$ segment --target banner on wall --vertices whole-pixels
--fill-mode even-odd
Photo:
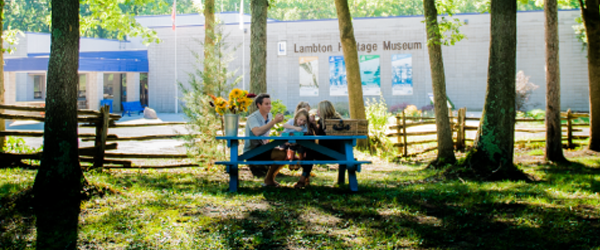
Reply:
[[[299,57],[299,96],[319,96],[318,71],[318,57]]]
[[[412,67],[412,54],[393,54],[391,62],[392,66],[392,95],[413,95]]]
[[[363,95],[381,95],[380,74],[380,55],[360,55],[359,60],[361,80],[362,81]]]
[[[348,96],[348,90],[346,76],[346,71],[344,57],[342,56],[329,56],[329,62],[330,96]]]

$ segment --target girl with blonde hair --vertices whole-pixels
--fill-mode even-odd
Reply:
[[[342,119],[341,115],[336,111],[333,105],[330,101],[325,100],[320,102],[317,106],[317,115],[320,118],[315,132],[317,136],[318,135],[326,135],[325,130],[325,119]],[[296,188],[301,188],[307,186],[309,183],[310,172],[312,171],[313,165],[302,165],[303,171],[299,181],[293,186]],[[330,159],[330,158],[312,150],[307,149],[305,160],[326,160]],[[333,141],[323,140],[319,142],[320,145],[339,152],[342,148],[339,142]]]

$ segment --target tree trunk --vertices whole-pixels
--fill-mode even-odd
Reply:
[[[252,13],[251,28],[251,41],[250,76],[250,92],[256,94],[267,93],[266,73],[267,71],[266,67],[267,63],[266,60],[267,52],[266,48],[267,42],[267,20],[268,0],[251,0],[251,9]]]
[[[351,119],[366,119],[361,80],[356,42],[354,34],[353,26],[347,0],[335,0],[335,4],[337,12],[340,34],[340,38],[342,46],[346,69],[346,73],[348,86],[349,110]],[[363,148],[367,147],[367,140],[359,140],[358,145],[359,147]]]
[[[36,216],[37,238],[36,249],[77,249],[78,219],[80,211],[80,192],[83,182],[83,176],[80,166],[78,156],[77,117],[77,91],[79,44],[79,0],[52,0],[52,14],[51,49],[48,67],[48,77],[46,107],[46,115],[44,127],[44,150],[41,161],[41,165],[34,182],[34,207]]]
[[[590,140],[589,149],[591,150],[600,152],[600,19],[599,0],[587,0],[584,7],[583,0],[580,0],[582,15],[588,41],[588,68],[589,84],[590,106]]]
[[[211,63],[214,56],[214,42],[215,38],[214,25],[215,21],[214,10],[214,0],[205,0],[205,7],[204,11],[205,21],[205,30],[204,53],[204,72],[206,73],[204,87],[205,94],[214,94],[215,92],[214,88],[216,84],[212,76],[211,69]]]
[[[546,148],[545,155],[546,159],[555,162],[562,162],[566,161],[562,149],[562,135],[560,115],[560,78],[559,55],[558,23],[557,0],[544,0],[545,24],[546,56]]]
[[[3,40],[1,36],[3,32],[3,17],[4,7],[5,3],[4,0],[0,0],[0,62],[4,63],[3,58],[4,51],[3,44]],[[5,99],[4,94],[5,96],[4,79],[4,68],[3,63],[0,68],[0,104],[5,104]],[[1,152],[5,145],[5,138],[4,136],[0,136],[0,150]],[[5,121],[4,119],[0,119],[0,131],[4,131],[6,129],[5,125]],[[0,110],[0,114],[2,111],[4,110]]]
[[[437,19],[438,14],[434,0],[424,0],[424,7],[426,22],[426,26],[428,42],[427,43],[429,55],[433,89],[436,120],[438,151],[437,159],[432,164],[433,166],[440,165],[445,165],[445,163],[452,163],[456,161],[454,153],[454,146],[452,138],[452,131],[448,114],[446,90],[445,75],[440,39],[440,34]]]
[[[485,179],[523,179],[523,175],[513,164],[515,109],[515,101],[516,48],[516,15],[517,3],[513,0],[491,0],[491,28],[490,51],[486,97],[481,121],[474,144],[474,148],[467,157],[466,164],[470,166],[479,177]]]

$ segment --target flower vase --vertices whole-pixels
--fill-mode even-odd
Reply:
[[[225,114],[224,117],[224,130],[225,136],[237,136],[238,134],[239,119],[239,115],[237,114]]]

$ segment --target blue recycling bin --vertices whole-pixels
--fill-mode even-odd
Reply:
[[[111,99],[105,99],[100,101],[100,106],[103,107],[104,105],[108,105],[109,107],[109,112],[112,113],[113,111],[113,100]]]

